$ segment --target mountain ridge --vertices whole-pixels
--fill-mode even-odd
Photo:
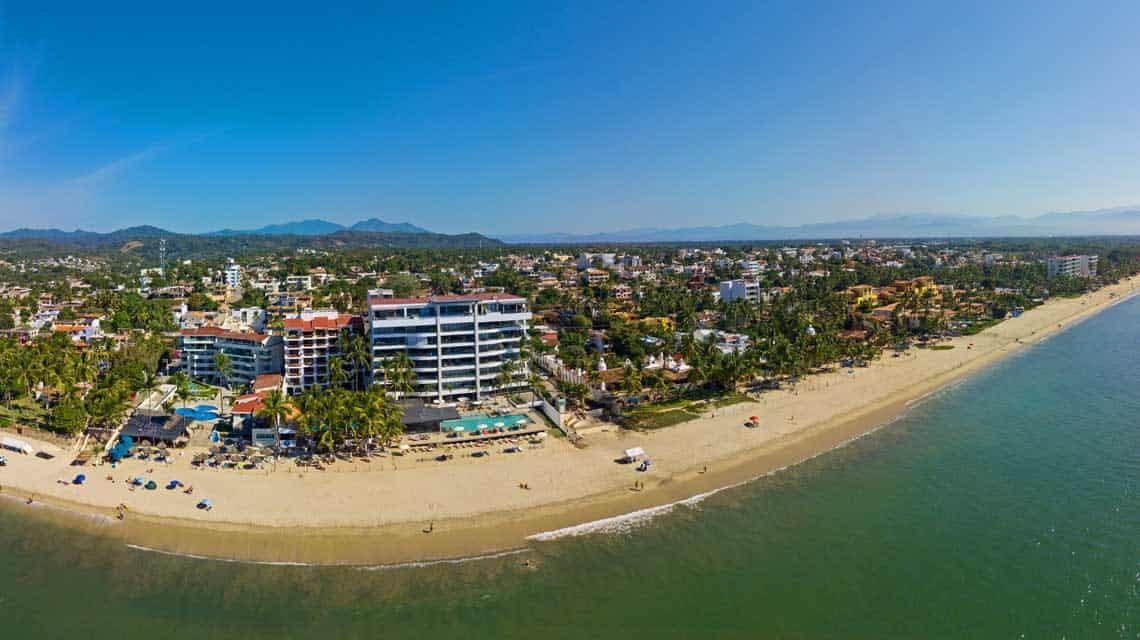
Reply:
[[[407,222],[389,223],[378,218],[374,217],[358,221],[348,226],[318,218],[314,218],[267,225],[253,229],[223,229],[195,235],[220,236],[253,235],[289,235],[312,236],[327,235],[346,230],[353,231],[410,233],[432,233],[426,229]]]
[[[508,243],[522,244],[559,243],[567,244],[661,242],[758,241],[865,237],[872,238],[966,237],[1129,235],[1140,235],[1140,206],[1086,211],[1052,212],[1030,217],[1008,215],[986,216],[922,213],[881,214],[859,219],[814,223],[793,226],[761,225],[745,222],[731,224],[673,228],[641,227],[612,232],[574,234],[561,232],[499,235],[494,237]]]

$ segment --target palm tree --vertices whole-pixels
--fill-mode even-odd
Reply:
[[[660,400],[664,398],[670,387],[667,379],[664,373],[661,369],[654,369],[648,375],[649,381],[649,385],[657,396],[657,399]]]
[[[327,366],[328,370],[327,381],[331,386],[339,386],[344,384],[348,379],[348,373],[346,369],[346,362],[343,357],[334,355],[329,358]]]
[[[289,413],[289,406],[290,402],[280,389],[274,389],[267,394],[263,401],[263,407],[259,412],[259,416],[265,419],[271,419],[274,423],[275,427],[274,431],[275,441],[275,454],[280,453],[280,429],[282,420],[288,417]]]
[[[500,390],[506,390],[514,381],[517,371],[517,365],[514,359],[508,358],[502,362],[497,377],[497,385]]]
[[[385,446],[403,434],[404,426],[401,419],[403,415],[403,409],[398,403],[390,401],[383,393],[377,393],[376,397],[373,401],[378,408],[382,417],[380,424],[380,428]]]
[[[391,391],[397,394],[398,399],[404,394],[409,393],[414,389],[415,379],[415,373],[412,362],[405,352],[401,352],[389,358],[384,361],[384,374],[385,380]]]
[[[627,395],[633,395],[639,392],[642,387],[642,375],[640,371],[630,364],[627,364],[623,369],[621,384],[623,392]]]
[[[352,372],[353,391],[358,391],[362,385],[365,374],[371,361],[371,351],[364,335],[355,335],[345,330],[341,335],[339,341],[340,352],[348,364]]]
[[[228,388],[228,380],[233,371],[233,365],[229,356],[224,351],[220,351],[214,355],[214,363],[220,383],[224,386]]]
[[[190,383],[189,377],[184,372],[180,371],[170,378],[170,382],[174,384],[175,388],[175,393],[177,397],[182,403],[184,408],[187,403],[193,396],[193,392]]]

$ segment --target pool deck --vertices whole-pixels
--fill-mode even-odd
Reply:
[[[424,438],[419,434],[405,435],[400,443],[416,447],[436,446],[461,443],[484,442],[510,438],[531,437],[547,431],[546,426],[532,422],[531,424],[515,431],[508,431],[483,435],[466,435],[451,437],[446,433],[439,432],[422,434],[428,436]],[[421,436],[421,439],[412,440],[410,436]]]

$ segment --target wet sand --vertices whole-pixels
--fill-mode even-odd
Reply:
[[[668,505],[753,479],[829,451],[890,421],[915,401],[1133,294],[1134,282],[1128,281],[1079,298],[1055,300],[974,336],[953,339],[951,351],[914,350],[901,358],[884,357],[867,368],[810,376],[794,388],[764,393],[759,402],[736,404],[694,421],[645,434],[614,430],[588,435],[589,447],[580,450],[554,438],[542,449],[441,463],[415,460],[419,455],[384,459],[370,465],[338,463],[338,472],[303,472],[283,463],[276,472],[191,470],[187,456],[148,475],[146,462],[130,461],[113,471],[108,467],[69,468],[66,451],[50,462],[6,453],[11,465],[0,470],[6,508],[30,510],[22,498],[34,494],[36,513],[61,521],[72,520],[100,535],[113,535],[142,549],[252,561],[376,565],[473,556],[523,548],[537,540],[589,531],[588,523],[640,511],[651,513],[668,509]],[[651,471],[643,474],[613,461],[629,446],[643,446],[654,461]],[[157,491],[127,491],[125,481],[138,474],[153,478],[161,485]],[[193,497],[161,488],[173,477],[196,487]],[[82,488],[59,484],[82,470],[89,478]],[[209,497],[217,505],[210,513],[193,508],[200,498]],[[120,502],[131,508],[123,522],[111,517]],[[750,414],[762,417],[759,430],[742,427]],[[630,490],[638,479],[645,484],[642,491]]]

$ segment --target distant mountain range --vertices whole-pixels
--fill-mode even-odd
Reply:
[[[1120,235],[1140,235],[1140,206],[1100,210],[1045,214],[1033,217],[1003,216],[992,217],[951,214],[905,214],[883,215],[862,219],[792,226],[772,226],[743,223],[719,226],[702,226],[679,228],[660,228],[648,227],[590,234],[544,233],[502,235],[497,237],[507,243],[562,244],[653,243],[859,238],[1013,237]]]
[[[370,218],[348,227],[320,220],[310,220],[268,226],[256,230],[215,232],[204,234],[177,233],[152,226],[136,226],[104,233],[81,230],[40,229],[22,228],[0,233],[0,244],[36,251],[97,250],[138,251],[157,254],[159,238],[166,239],[169,255],[228,255],[250,251],[290,250],[304,248],[332,250],[345,249],[392,248],[475,248],[502,245],[501,241],[476,233],[454,234],[437,234],[407,223],[392,224]]]
[[[320,219],[311,219],[264,226],[256,229],[242,230],[226,229],[210,232],[203,235],[220,236],[251,235],[289,235],[312,236],[332,234],[341,231],[358,231],[392,233],[431,233],[430,231],[407,222],[397,223],[389,223],[377,218],[372,218],[360,221],[348,226]]]

